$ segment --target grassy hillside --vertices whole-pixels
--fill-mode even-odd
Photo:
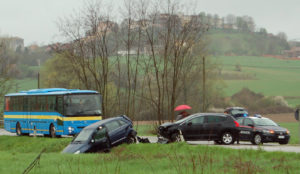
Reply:
[[[230,96],[237,92],[243,88],[246,87],[255,92],[264,94],[266,96],[284,96],[291,106],[295,106],[300,104],[300,92],[299,88],[300,84],[300,60],[286,60],[271,58],[262,57],[244,56],[221,56],[212,58],[214,60],[220,65],[220,77],[224,79],[226,86],[224,86],[225,95]]]
[[[14,80],[13,83],[13,85],[9,92],[10,93],[18,92],[20,91],[32,89],[36,89],[38,87],[37,84],[37,79],[27,78],[19,80]]]
[[[272,58],[249,56],[219,56],[210,58],[219,65],[219,74],[222,79],[224,79],[225,83],[223,90],[224,90],[226,96],[231,96],[235,93],[246,87],[253,91],[258,93],[262,93],[266,96],[284,96],[287,101],[288,101],[290,106],[296,106],[300,104],[300,89],[299,91],[300,83],[300,60],[285,60]],[[14,81],[19,85],[15,85],[12,87],[10,92],[14,92],[24,90],[33,89],[37,88],[37,79],[29,79],[19,80]]]
[[[274,55],[281,54],[282,50],[285,50],[289,48],[287,41],[283,40],[278,37],[269,35],[265,33],[253,32],[255,33],[249,32],[244,32],[236,30],[228,29],[219,29],[215,30],[210,30],[208,37],[210,42],[209,45],[209,49],[213,54],[222,55],[226,54],[245,55],[257,55],[272,54]]]

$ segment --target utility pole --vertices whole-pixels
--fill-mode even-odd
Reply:
[[[37,77],[38,75],[38,89],[40,89],[40,59],[36,60],[38,61],[38,66],[39,68],[38,73]]]
[[[39,71],[37,76],[38,80],[37,78],[38,82],[37,81],[38,85],[37,83],[38,89],[40,89],[40,74]]]
[[[295,112],[295,116],[294,114],[296,121],[297,119],[299,126],[298,124],[299,130],[299,145],[300,143],[300,125],[299,112],[300,108],[297,107],[296,111]]]
[[[206,99],[206,93],[205,95],[206,91],[206,87],[205,89],[206,83],[205,85],[206,81],[205,68],[205,57],[204,55],[202,59],[203,63],[203,68],[202,66],[203,70],[203,80],[202,78],[203,82],[203,85],[202,83],[203,87],[203,92],[202,90],[203,94],[203,101],[202,104],[203,102],[202,108],[202,112],[205,112],[205,107],[206,101],[205,103]]]

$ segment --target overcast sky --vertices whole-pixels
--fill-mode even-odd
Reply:
[[[17,36],[24,39],[25,45],[29,45],[35,43],[42,45],[59,41],[59,36],[58,28],[55,22],[57,21],[59,17],[67,16],[73,13],[74,10],[79,10],[86,0],[0,0],[0,35],[13,36]],[[217,14],[222,17],[231,14],[238,16],[247,15],[253,17],[253,18],[258,28],[262,27],[266,28],[268,32],[275,34],[279,32],[285,32],[290,40],[296,39],[300,40],[300,0],[193,0],[193,2],[197,1],[197,11],[203,11],[206,13]],[[110,0],[113,4],[114,8],[118,9],[123,0]],[[190,3],[192,0],[185,0],[186,3]]]

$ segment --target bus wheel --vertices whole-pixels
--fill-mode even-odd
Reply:
[[[16,125],[16,134],[17,136],[21,136],[22,134],[20,123],[18,122]]]
[[[50,130],[50,136],[51,138],[55,138],[56,136],[56,130],[54,125],[52,123],[50,126],[49,132]]]

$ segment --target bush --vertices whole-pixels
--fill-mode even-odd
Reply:
[[[254,113],[265,114],[284,113],[288,113],[293,112],[293,109],[289,107],[287,101],[282,96],[268,97],[263,96],[262,94],[256,93],[246,88],[244,88],[239,92],[237,93],[232,96],[232,100],[236,106],[241,106],[246,108],[249,110],[250,114],[256,114]]]

